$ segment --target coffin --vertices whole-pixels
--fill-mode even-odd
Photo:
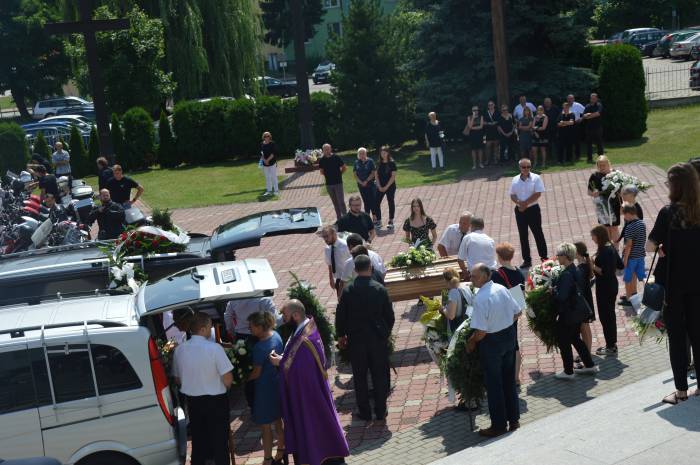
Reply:
[[[443,271],[448,268],[452,268],[459,271],[459,267],[456,257],[440,258],[427,267],[410,267],[388,268],[385,278],[385,286],[393,303],[394,302],[416,299],[421,296],[432,297],[440,295],[442,290],[447,288],[447,284],[442,275]]]

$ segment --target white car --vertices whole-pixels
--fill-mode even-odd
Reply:
[[[93,103],[78,97],[69,96],[65,97],[58,97],[50,99],[38,101],[33,110],[33,119],[41,119],[56,115],[59,110],[72,107],[82,107],[86,105],[91,105]]]
[[[680,41],[673,43],[670,49],[670,55],[675,58],[684,58],[688,59],[692,50],[693,46],[700,44],[700,33],[697,33]]]
[[[173,405],[174,400],[155,338],[164,339],[164,327],[157,315],[176,308],[189,307],[194,311],[222,308],[228,300],[272,295],[278,284],[268,262],[262,258],[236,261],[210,263],[186,269],[155,282],[142,285],[137,293],[90,293],[37,298],[32,304],[17,304],[0,308],[0,447],[3,459],[43,456],[53,457],[65,465],[180,465],[184,462],[187,445],[185,419],[182,409]]]
[[[39,121],[40,123],[59,122],[67,123],[72,124],[83,130],[89,131],[92,129],[93,123],[87,118],[83,116],[77,115],[60,115],[58,116],[53,116],[45,118]]]

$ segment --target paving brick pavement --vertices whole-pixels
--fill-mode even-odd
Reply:
[[[397,373],[392,376],[394,388],[388,401],[389,415],[385,425],[366,425],[350,418],[355,403],[349,366],[331,369],[332,388],[353,455],[350,463],[425,463],[445,453],[467,447],[470,436],[460,431],[465,427],[465,417],[451,412],[445,393],[446,385],[427,353],[421,340],[423,330],[418,320],[421,310],[408,301],[394,304],[396,351],[391,359]],[[427,213],[438,223],[438,234],[448,225],[457,221],[460,212],[467,209],[484,217],[486,222],[485,232],[498,241],[510,241],[519,250],[518,235],[511,203],[507,195],[511,178],[492,170],[483,170],[482,177],[465,179],[456,183],[402,189],[398,173],[396,232],[381,231],[372,247],[387,260],[406,247],[400,226],[409,212],[411,198],[419,197],[423,200]],[[543,227],[551,255],[559,242],[582,240],[592,246],[588,232],[596,220],[593,205],[586,193],[589,170],[577,170],[542,175],[547,190],[540,202],[543,212]],[[327,286],[327,269],[323,262],[323,241],[314,235],[291,235],[263,239],[260,246],[239,251],[238,258],[263,257],[268,259],[276,273],[280,286],[274,301],[279,304],[285,299],[291,271],[318,287],[317,294],[332,320],[337,301],[335,292]],[[173,216],[176,223],[193,232],[210,233],[219,224],[262,210],[309,206],[319,207],[322,217],[329,221],[335,217],[329,198],[321,193],[323,186],[320,173],[314,172],[293,176],[286,182],[280,200],[258,203],[175,210]],[[562,367],[557,354],[548,354],[521,318],[519,331],[523,362],[523,380],[528,410],[523,419],[550,414],[565,405],[585,396],[566,400],[566,388],[550,381],[548,376]],[[616,376],[604,374],[591,384],[589,394],[598,395],[598,389],[613,389],[650,364],[632,357],[650,348],[646,346],[639,348],[627,314],[618,308],[618,340],[620,347],[631,347],[623,352],[631,357],[628,364],[621,354],[619,366],[609,361],[605,372],[615,369]],[[233,423],[239,464],[262,463],[260,436],[256,427],[250,423],[247,409],[239,395],[233,411],[236,417]],[[657,211],[666,203],[663,171],[651,165],[627,165],[619,168],[655,185],[639,198],[648,227],[652,225]],[[594,346],[602,344],[602,330],[597,321],[593,326]],[[657,372],[666,367],[660,360]]]

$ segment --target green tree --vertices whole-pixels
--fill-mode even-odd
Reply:
[[[593,17],[595,27],[593,31],[595,37],[602,39],[609,36],[613,33],[640,26],[665,28],[670,29],[674,27],[672,13],[674,8],[684,25],[696,24],[700,19],[700,0],[648,0],[643,2],[631,0],[608,0],[596,2]]]
[[[88,146],[88,169],[91,169],[92,165],[100,155],[99,140],[97,131],[96,126],[92,125]]]
[[[124,135],[121,127],[121,123],[117,114],[112,112],[111,122],[110,139],[114,151],[116,163],[120,164],[125,161],[128,161],[125,157],[127,156],[125,149]]]
[[[175,87],[172,74],[163,71],[165,54],[163,26],[160,20],[150,18],[136,6],[128,14],[130,28],[126,30],[103,32],[97,34],[99,62],[105,86],[105,94],[108,107],[111,111],[121,113],[134,106],[142,106],[154,113],[166,99],[173,94]],[[89,78],[85,56],[83,36],[76,35],[67,50],[74,63],[76,81],[82,94],[90,94]],[[106,5],[96,9],[94,13],[95,19],[111,19],[117,17]]]
[[[8,169],[18,173],[25,168],[26,164],[29,159],[29,155],[26,140],[26,135],[23,129],[17,123],[10,123],[0,122],[0,147],[2,147],[2,156],[0,156],[0,173],[5,173]]]
[[[46,159],[50,161],[52,152],[51,148],[49,147],[43,134],[43,131],[39,131],[36,139],[33,146],[33,153],[39,154]]]
[[[177,147],[176,144],[169,121],[165,112],[161,111],[159,122],[159,142],[157,154],[157,159],[161,168],[170,168],[178,165]]]
[[[378,0],[352,0],[349,7],[348,15],[343,18],[342,26],[343,34],[336,37],[328,46],[329,57],[337,66],[331,78],[334,87],[333,92],[337,99],[336,107],[342,135],[348,140],[358,143],[365,141],[376,147],[386,143],[398,143],[405,140],[409,132],[411,110],[408,103],[402,97],[401,90],[402,82],[393,48],[386,43],[387,21],[382,15]]]
[[[262,18],[266,29],[265,36],[265,40],[273,45],[286,46],[292,42],[294,37],[290,0],[265,0],[260,3],[262,11]],[[322,0],[302,0],[302,8],[305,28],[305,32],[307,39],[313,37],[315,28],[321,21],[325,11],[323,7]]]
[[[51,36],[42,29],[45,23],[60,20],[60,11],[50,2],[39,0],[2,0],[0,10],[0,91],[10,90],[22,118],[29,118],[27,102],[33,102],[47,95],[57,94],[61,92],[61,85],[66,82],[70,71],[69,62],[63,50],[63,44],[60,36]]]
[[[646,130],[646,122],[648,111],[647,103],[645,97],[645,79],[642,59],[638,49],[632,46],[620,44],[604,47],[600,60],[600,81],[598,91],[601,99],[604,104],[603,120],[604,134],[607,139],[615,140],[634,139],[640,138]]]
[[[135,107],[130,109],[124,114],[122,119],[124,128],[125,151],[128,162],[128,168],[124,167],[125,170],[131,170],[144,169],[153,164],[155,160],[154,137],[154,130],[153,123],[147,111],[140,107]]]
[[[70,147],[71,167],[72,174],[76,177],[82,177],[88,175],[89,173],[87,154],[82,136],[76,126],[71,126],[69,143]]]

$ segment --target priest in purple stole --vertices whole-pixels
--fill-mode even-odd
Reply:
[[[326,362],[322,340],[313,319],[307,318],[304,306],[300,301],[294,299],[289,301],[283,306],[282,311],[285,323],[292,321],[296,324],[296,330],[287,343],[282,356],[275,353],[270,354],[271,363],[279,367],[280,381],[280,392],[285,431],[286,452],[294,455],[299,464],[308,465],[317,465],[335,463],[344,463],[343,458],[349,455],[349,448],[339,420],[325,370]]]

